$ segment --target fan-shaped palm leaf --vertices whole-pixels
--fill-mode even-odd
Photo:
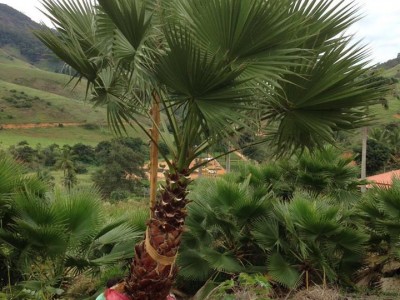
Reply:
[[[258,244],[271,254],[268,265],[271,276],[279,282],[292,287],[308,272],[314,281],[322,281],[325,275],[329,281],[339,278],[347,280],[349,275],[353,273],[362,262],[363,246],[367,238],[359,228],[353,228],[354,224],[349,224],[349,218],[336,206],[323,199],[312,200],[306,195],[295,194],[294,199],[289,203],[278,203],[274,205],[273,213],[268,217],[255,222],[252,233]],[[285,272],[296,274],[296,280],[294,275],[289,281],[285,281]],[[343,266],[346,259],[347,267]],[[285,261],[281,265],[280,261]]]

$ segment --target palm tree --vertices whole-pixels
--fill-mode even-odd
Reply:
[[[164,186],[158,190],[156,202],[151,204],[151,213],[145,240],[135,247],[135,256],[125,289],[132,299],[165,299],[177,273],[175,262],[187,213],[187,187],[191,181],[190,174],[202,164],[191,164],[212,146],[222,140],[233,140],[242,129],[259,129],[260,121],[263,126],[263,135],[275,143],[281,152],[298,148],[318,146],[331,141],[334,131],[350,129],[364,125],[368,119],[364,107],[377,103],[384,88],[374,89],[360,77],[367,71],[366,50],[351,41],[343,32],[358,19],[357,8],[330,0],[257,0],[253,1],[225,0],[194,1],[188,0],[166,0],[152,1],[138,0],[58,1],[42,0],[48,16],[53,22],[55,30],[46,29],[36,32],[36,36],[71,68],[71,72],[79,79],[87,80],[90,101],[96,106],[105,105],[110,126],[119,135],[130,125],[140,129],[157,145],[157,142],[137,117],[141,115],[147,116],[172,154],[164,158],[169,167]],[[153,103],[159,104],[162,115],[160,124],[154,120],[149,110]]]
[[[63,184],[69,191],[77,182],[76,173],[75,168],[76,168],[74,160],[74,157],[70,148],[66,146],[64,146],[61,153],[57,159],[55,165],[56,168],[63,170]]]

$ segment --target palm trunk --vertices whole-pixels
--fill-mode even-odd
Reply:
[[[185,220],[187,213],[185,208],[188,202],[186,198],[187,194],[187,187],[191,180],[187,171],[170,170],[165,176],[166,180],[166,184],[158,191],[156,204],[151,210],[151,217],[147,225],[146,239],[135,246],[135,256],[131,266],[130,274],[126,280],[125,287],[126,293],[134,300],[165,300],[169,293],[177,273],[177,268],[175,264],[176,257],[180,244]]]

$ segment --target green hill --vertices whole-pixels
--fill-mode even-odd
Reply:
[[[94,109],[90,104],[84,102],[86,87],[85,81],[77,85],[66,86],[70,79],[67,75],[52,72],[62,64],[52,56],[45,46],[33,36],[32,31],[42,26],[34,22],[26,16],[5,4],[0,4],[0,129],[0,145],[4,148],[23,140],[27,141],[33,145],[39,143],[43,145],[54,143],[65,144],[72,144],[80,142],[94,144],[113,137],[106,126],[106,113],[104,109],[98,108]],[[68,124],[74,126],[52,127],[58,124]],[[34,125],[43,128],[28,128]],[[24,128],[9,129],[10,126]],[[40,68],[45,66],[46,70]]]
[[[399,53],[396,58],[390,59],[388,61],[380,63],[377,67],[380,68],[382,68],[386,70],[391,69],[395,67],[400,64],[400,53]]]
[[[83,123],[83,122],[100,124],[105,122],[105,113],[104,109],[93,109],[89,104],[77,99],[62,96],[49,92],[43,90],[35,89],[16,84],[11,83],[0,80],[0,123],[35,123],[56,122],[60,123],[69,122]]]
[[[45,66],[52,70],[58,68],[62,65],[41,42],[36,39],[32,33],[33,30],[41,28],[41,25],[31,20],[31,19],[20,12],[5,4],[0,4],[0,47],[6,50],[8,54],[26,61],[33,64]],[[7,51],[10,49],[15,49],[18,51]]]
[[[0,51],[0,80],[35,89],[53,93],[61,96],[83,100],[85,96],[86,86],[84,81],[73,88],[74,85],[66,86],[70,80],[70,76],[62,74],[45,71],[28,64],[26,64],[21,60],[14,58],[12,63],[2,63],[5,59],[4,55],[2,56]]]

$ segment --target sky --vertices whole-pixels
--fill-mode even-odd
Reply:
[[[383,62],[389,59],[395,58],[400,51],[400,0],[344,0],[349,2],[353,1],[361,7],[360,12],[365,17],[351,28],[351,33],[354,33],[357,40],[362,40],[362,44],[368,44],[371,51],[371,59],[373,63]],[[48,26],[50,23],[40,11],[40,0],[0,0],[0,3],[5,3],[22,12],[35,21],[39,22],[44,21]],[[333,0],[335,3],[341,0]]]

